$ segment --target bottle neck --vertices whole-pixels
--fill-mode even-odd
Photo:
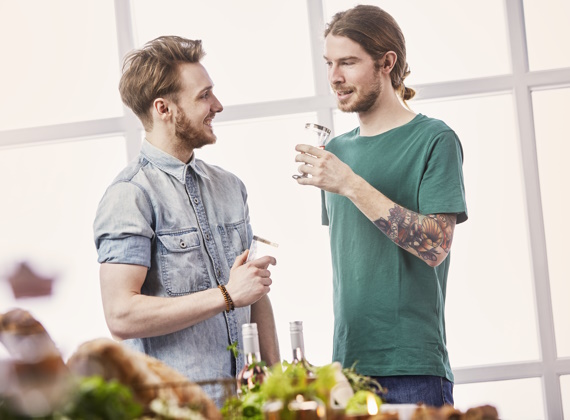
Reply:
[[[297,362],[305,360],[304,351],[304,349],[300,347],[297,347],[292,349],[293,353],[293,362]]]
[[[293,360],[304,360],[304,342],[303,335],[302,331],[291,331],[291,344],[293,355]]]

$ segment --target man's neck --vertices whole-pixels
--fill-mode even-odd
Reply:
[[[174,136],[169,136],[164,133],[154,132],[146,132],[146,138],[148,142],[159,149],[185,163],[190,162],[194,151],[186,145],[179,139]]]
[[[404,106],[400,101],[394,91],[394,94],[383,97],[372,109],[367,112],[358,114],[360,125],[360,136],[374,136],[388,131],[401,126],[411,121],[416,115],[415,113]]]

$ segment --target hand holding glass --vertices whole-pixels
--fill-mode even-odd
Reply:
[[[269,241],[258,236],[254,235],[251,245],[249,249],[249,253],[246,262],[265,256],[269,255],[274,257],[275,251],[278,246],[278,244]]]
[[[313,123],[306,123],[305,128],[306,132],[311,134],[312,139],[311,143],[324,150],[326,143],[331,131],[329,128]],[[292,176],[294,179],[305,178],[309,176],[306,174],[300,175],[296,174]]]

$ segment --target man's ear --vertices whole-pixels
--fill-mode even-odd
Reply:
[[[384,73],[389,74],[392,70],[397,61],[397,55],[394,51],[389,51],[384,54],[383,61],[381,67],[381,71]]]
[[[163,98],[158,98],[154,100],[153,104],[153,108],[154,112],[158,115],[159,118],[164,120],[169,118],[172,114],[168,100],[167,100]]]

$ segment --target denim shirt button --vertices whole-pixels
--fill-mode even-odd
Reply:
[[[217,269],[216,273],[219,278],[221,274],[221,270],[219,269]]]
[[[180,247],[182,248],[186,248],[186,244],[182,239],[180,242]]]
[[[209,240],[210,240],[210,235],[208,234],[206,234],[206,239]]]
[[[198,198],[194,198],[194,200],[193,200],[195,204],[198,204],[199,202]]]

